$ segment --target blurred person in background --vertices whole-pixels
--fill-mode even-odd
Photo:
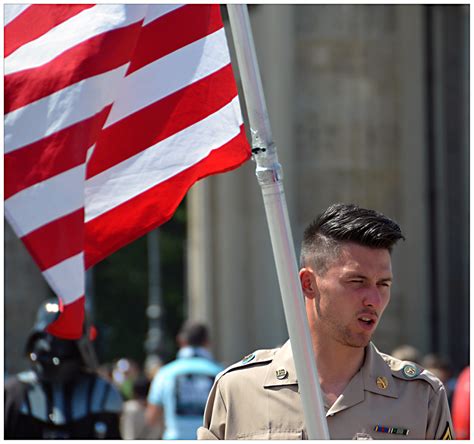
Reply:
[[[408,344],[404,344],[397,347],[391,352],[391,356],[402,361],[410,361],[419,365],[420,365],[422,355],[419,350],[415,347]]]
[[[97,369],[97,373],[102,377],[108,381],[112,383],[114,383],[113,378],[113,372],[114,364],[109,362],[110,363],[104,363],[99,365]]]
[[[121,358],[116,362],[112,372],[112,378],[114,383],[118,388],[124,399],[128,400],[133,398],[133,385],[134,381],[138,378],[141,373],[139,365],[133,360],[128,358]]]
[[[162,434],[162,430],[159,424],[148,426],[145,421],[145,415],[147,402],[146,400],[150,384],[149,379],[144,375],[140,375],[133,383],[132,390],[133,394],[132,399],[125,401],[123,407],[120,423],[120,428],[123,439],[141,440],[144,439],[158,439]]]
[[[97,363],[92,343],[94,330],[86,327],[86,332],[80,340],[72,340],[60,339],[46,332],[46,328],[56,319],[59,313],[59,307],[56,300],[48,300],[40,306],[35,324],[28,338],[25,351],[31,363],[32,369],[14,376],[5,382],[4,411],[4,435],[6,439],[120,439],[119,424],[119,417],[122,407],[121,396],[111,383],[100,377],[95,371]]]
[[[177,337],[177,341],[180,348],[176,359],[161,368],[154,377],[148,396],[148,404],[146,416],[148,425],[159,424],[163,426],[163,439],[196,439],[196,431],[202,425],[205,406],[207,398],[216,376],[223,368],[214,361],[209,348],[209,335],[207,327],[203,324],[187,321],[182,327]]]
[[[470,367],[468,366],[461,372],[457,380],[453,396],[452,407],[452,411],[453,425],[456,436],[457,439],[468,440],[470,439]]]

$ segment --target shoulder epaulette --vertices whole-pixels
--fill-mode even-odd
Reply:
[[[437,377],[427,370],[413,362],[400,360],[385,354],[381,355],[390,368],[393,376],[407,381],[422,380],[430,384],[436,392],[438,391],[442,385],[441,381]]]
[[[261,349],[263,350],[258,350],[245,356],[239,361],[233,364],[222,371],[217,375],[215,379],[216,381],[224,375],[229,372],[250,366],[272,362],[273,357],[278,349]]]

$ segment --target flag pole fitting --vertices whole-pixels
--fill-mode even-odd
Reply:
[[[262,186],[282,182],[283,178],[283,172],[281,164],[278,161],[275,144],[273,142],[266,144],[259,136],[258,131],[251,129],[252,143],[252,149],[253,157],[256,163],[256,169],[255,173],[257,177],[259,185]]]

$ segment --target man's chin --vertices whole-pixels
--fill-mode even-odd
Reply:
[[[370,334],[362,334],[360,335],[349,337],[346,343],[349,346],[355,348],[363,348],[367,347],[370,342],[372,335]]]

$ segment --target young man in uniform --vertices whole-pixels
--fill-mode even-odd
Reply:
[[[442,384],[435,376],[413,363],[399,360],[378,351],[370,340],[389,301],[392,282],[391,251],[395,243],[403,237],[398,225],[382,214],[353,205],[337,204],[331,206],[305,230],[300,259],[300,278],[328,424],[331,439],[452,439],[452,424],[445,390]],[[279,349],[257,351],[227,369],[218,376],[209,397],[204,418],[204,426],[197,431],[199,439],[302,439],[307,438],[296,373],[289,340]]]

